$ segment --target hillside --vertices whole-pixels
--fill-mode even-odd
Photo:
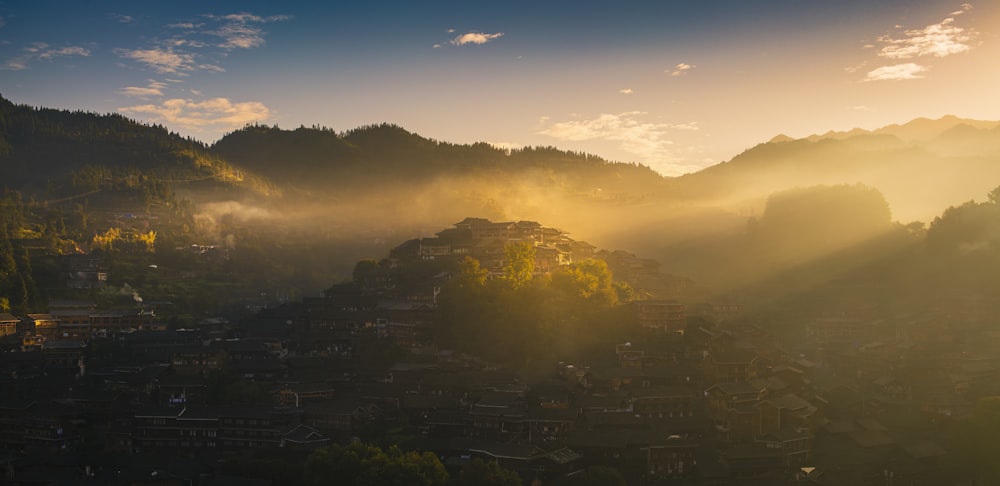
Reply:
[[[491,178],[499,175],[510,176],[531,171],[542,172],[558,179],[559,185],[552,188],[574,193],[591,193],[597,189],[620,195],[661,190],[662,178],[649,168],[641,165],[613,163],[592,155],[568,152],[546,147],[505,150],[483,143],[460,145],[428,139],[391,123],[361,127],[341,133],[326,129],[301,127],[294,130],[283,130],[275,127],[249,126],[228,134],[211,147],[212,153],[280,183],[312,192],[354,187],[361,183],[375,186],[395,182],[425,183],[444,177],[484,176]]]
[[[341,132],[316,127],[290,130],[254,125],[232,132],[210,147],[170,132],[165,127],[143,125],[123,117],[31,107],[0,101],[0,163],[4,170],[4,185],[22,192],[26,201],[58,204],[63,201],[106,207],[86,230],[102,232],[115,222],[114,204],[127,204],[117,212],[164,208],[163,216],[184,214],[173,230],[201,244],[251,245],[261,251],[292,255],[297,263],[284,270],[287,275],[304,274],[316,285],[325,278],[314,262],[341,273],[358,259],[380,255],[394,242],[427,236],[472,214],[497,221],[544,221],[600,248],[621,249],[660,262],[665,273],[692,278],[700,285],[723,290],[738,289],[810,261],[846,251],[889,229],[891,222],[930,221],[949,207],[983,197],[1000,183],[1000,123],[950,118],[916,120],[871,131],[857,129],[797,139],[779,136],[725,162],[682,177],[664,178],[643,165],[611,162],[595,156],[545,146],[506,150],[483,143],[462,145],[430,139],[388,122]],[[813,223],[820,215],[807,212],[770,239],[772,247],[791,249],[784,256],[738,250],[766,218],[768,203],[775,195],[801,188],[814,199],[811,207],[828,211],[825,194],[875,194],[878,203],[865,205],[879,215],[878,225],[861,227],[861,219],[839,214],[809,231],[831,238],[814,239],[806,251],[794,228]],[[179,213],[181,197],[195,203]],[[153,213],[148,225],[163,225]]]
[[[832,132],[795,140],[780,136],[745,151],[731,160],[679,178],[674,182],[675,196],[685,200],[724,206],[761,209],[764,198],[776,191],[792,187],[862,183],[880,189],[889,201],[895,219],[902,221],[930,221],[942,208],[981,198],[1000,181],[1000,123],[944,117],[938,120],[920,119],[901,125],[893,125],[872,131],[857,129],[845,132]]]
[[[101,172],[98,182],[125,174],[140,178],[149,177],[181,187],[216,190],[225,189],[267,195],[275,189],[261,179],[209,153],[202,144],[170,132],[165,127],[145,125],[115,114],[103,115],[18,105],[0,97],[0,164],[3,168],[5,186],[33,192],[45,191],[47,196],[67,196],[97,188],[81,183],[85,172]]]

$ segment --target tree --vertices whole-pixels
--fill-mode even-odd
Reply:
[[[373,445],[356,442],[346,446],[334,445],[319,449],[310,454],[306,461],[304,476],[306,485],[355,485],[442,486],[448,483],[448,472],[433,453],[404,452],[394,445],[386,451]]]
[[[512,288],[517,289],[521,288],[532,279],[534,271],[535,259],[535,246],[530,242],[511,242],[504,245],[504,279],[509,282]]]
[[[516,472],[502,468],[496,461],[484,461],[477,458],[470,461],[463,466],[457,478],[454,478],[449,484],[452,486],[520,486],[524,483],[521,478]]]
[[[992,396],[980,399],[972,415],[958,426],[947,465],[955,479],[979,479],[972,484],[1000,484],[1000,463],[995,460],[995,451],[1000,450],[1000,396]]]
[[[604,260],[588,259],[561,268],[552,274],[552,283],[555,288],[589,302],[597,302],[603,306],[610,306],[617,303],[617,294],[613,286],[612,274]]]
[[[352,273],[352,279],[353,283],[363,288],[366,278],[381,271],[381,268],[378,263],[373,259],[365,259],[356,263]]]
[[[627,486],[628,483],[619,471],[613,468],[601,466],[590,466],[580,473],[571,477],[568,482],[569,486]]]
[[[891,213],[888,203],[879,190],[860,184],[852,185],[818,186],[791,189],[772,194],[767,200],[765,210],[759,224],[757,248],[766,251],[762,256],[765,260],[774,260],[780,263],[801,263],[823,257],[870,240],[888,231],[891,226]]]
[[[458,265],[459,275],[456,284],[462,288],[471,289],[480,289],[485,286],[488,275],[488,271],[482,268],[478,259],[466,256]]]

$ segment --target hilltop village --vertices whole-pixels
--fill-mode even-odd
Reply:
[[[674,283],[675,295],[639,296],[619,303],[624,319],[613,324],[625,339],[601,343],[600,352],[571,363],[543,354],[529,357],[531,366],[513,366],[440,345],[437,301],[455,273],[436,270],[471,256],[490,279],[502,278],[507,266],[505,247],[516,242],[533,248],[532,272],[539,276],[588,259],[604,260],[620,280],[653,279],[656,265],[626,253],[604,251],[533,221],[499,222],[470,217],[438,233],[399,244],[384,261],[359,265],[352,282],[332,286],[322,295],[263,309],[237,322],[222,318],[203,319],[191,328],[173,328],[156,316],[156,303],[138,301],[128,308],[100,309],[92,301],[50,301],[47,313],[0,314],[4,351],[0,356],[0,447],[5,479],[12,484],[274,484],[301,482],[302,466],[313,452],[334,444],[360,442],[434,454],[454,478],[470,460],[494,462],[532,485],[569,484],[593,468],[611,468],[630,484],[936,484],[948,482],[952,457],[963,444],[957,431],[974,410],[977,398],[999,394],[998,333],[986,331],[980,301],[956,299],[942,302],[933,309],[889,314],[872,305],[825,316],[790,311],[777,317],[746,312],[746,302],[689,301]],[[81,288],[107,281],[100,263],[75,256],[65,284]],[[402,275],[393,269],[422,264],[433,270]],[[795,325],[775,326],[768,319],[779,319]]]

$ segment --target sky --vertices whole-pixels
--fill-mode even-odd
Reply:
[[[488,142],[502,147],[545,146],[594,154],[612,161],[641,163],[671,177],[725,161],[780,134],[798,138],[831,130],[872,129],[921,117],[955,116],[1000,121],[1000,2],[919,0],[792,0],[634,1],[548,0],[489,2],[309,2],[176,1],[168,2],[0,0],[0,95],[17,104],[101,113],[118,113],[210,144],[249,123],[292,128],[316,126],[341,131],[387,121],[430,139],[454,143]]]

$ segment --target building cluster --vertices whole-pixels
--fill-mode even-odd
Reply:
[[[424,260],[459,259],[467,256],[477,259],[482,267],[495,276],[503,273],[505,246],[511,243],[525,242],[533,245],[535,254],[534,269],[535,273],[546,273],[558,267],[593,256],[594,247],[588,243],[571,239],[567,234],[557,229],[545,227],[535,221],[493,222],[487,219],[469,217],[445,230],[438,232],[436,236],[411,240],[393,250],[393,256],[403,258],[416,256]]]

